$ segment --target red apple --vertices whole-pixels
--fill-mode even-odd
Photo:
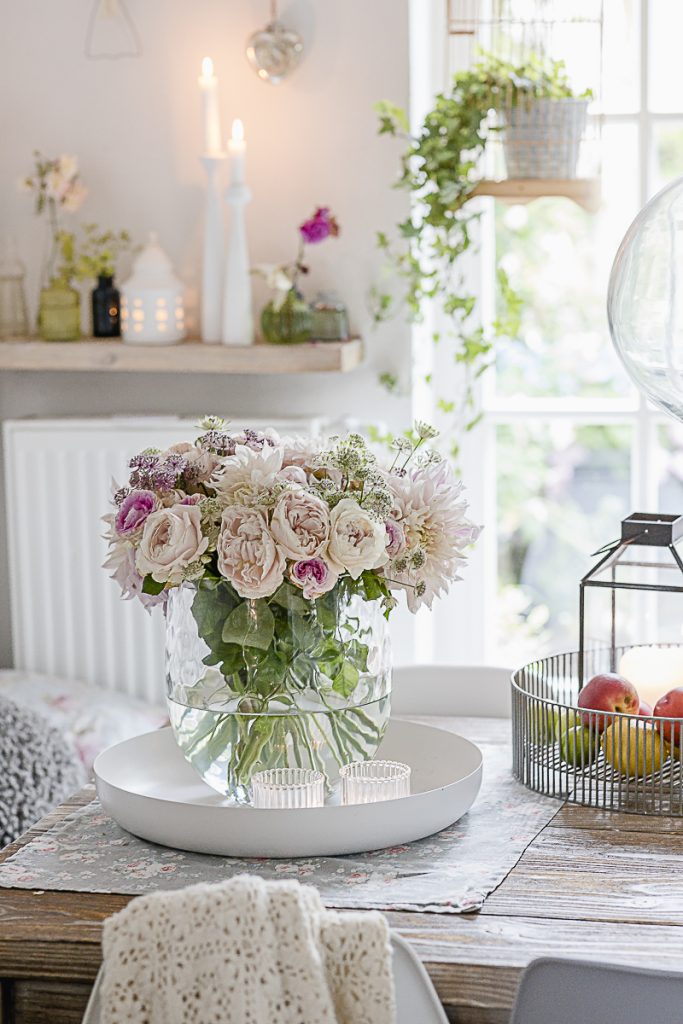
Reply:
[[[614,673],[595,675],[579,692],[577,704],[579,708],[608,713],[637,714],[640,706],[640,700],[634,685],[623,677]],[[591,723],[597,732],[601,732],[611,723],[605,714],[593,715],[583,713],[580,718],[586,727]]]
[[[641,699],[639,708],[637,713],[641,716],[650,717],[653,715],[653,710],[651,706],[645,701]]]
[[[653,713],[655,717],[670,718],[683,718],[683,687],[677,687],[669,691],[657,701]],[[678,748],[681,743],[681,723],[664,722],[661,726],[662,734],[666,742]]]

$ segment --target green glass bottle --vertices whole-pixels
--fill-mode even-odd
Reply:
[[[38,320],[38,333],[40,338],[47,341],[68,341],[77,340],[81,337],[80,322],[80,293],[66,282],[58,279],[53,279],[40,293]]]

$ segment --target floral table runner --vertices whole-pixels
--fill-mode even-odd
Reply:
[[[429,838],[405,845],[359,855],[286,860],[240,859],[189,853],[162,847],[134,837],[109,818],[95,799],[0,864],[0,887],[138,894],[160,889],[177,889],[198,882],[217,882],[240,873],[254,873],[266,878],[294,878],[317,886],[326,905],[342,908],[458,913],[476,911],[516,864],[525,849],[558,810],[559,802],[530,792],[516,781],[510,773],[511,753],[509,741],[487,742],[459,724],[458,731],[477,742],[484,754],[484,774],[481,792],[470,812],[455,824]]]

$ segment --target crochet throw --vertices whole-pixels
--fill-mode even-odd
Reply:
[[[266,882],[258,877],[243,875],[215,885],[200,884],[175,892],[162,892],[140,897],[105,922],[103,935],[104,975],[102,986],[102,1024],[299,1024],[394,1024],[395,1013],[390,938],[386,919],[378,912],[342,913],[325,910],[316,889],[291,881]]]

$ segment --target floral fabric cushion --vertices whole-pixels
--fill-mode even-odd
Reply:
[[[112,744],[168,724],[168,716],[165,707],[149,705],[128,696],[94,687],[78,681],[20,670],[0,670],[0,695],[10,698],[22,707],[29,708],[43,715],[76,749],[85,767],[90,771],[96,755]]]

